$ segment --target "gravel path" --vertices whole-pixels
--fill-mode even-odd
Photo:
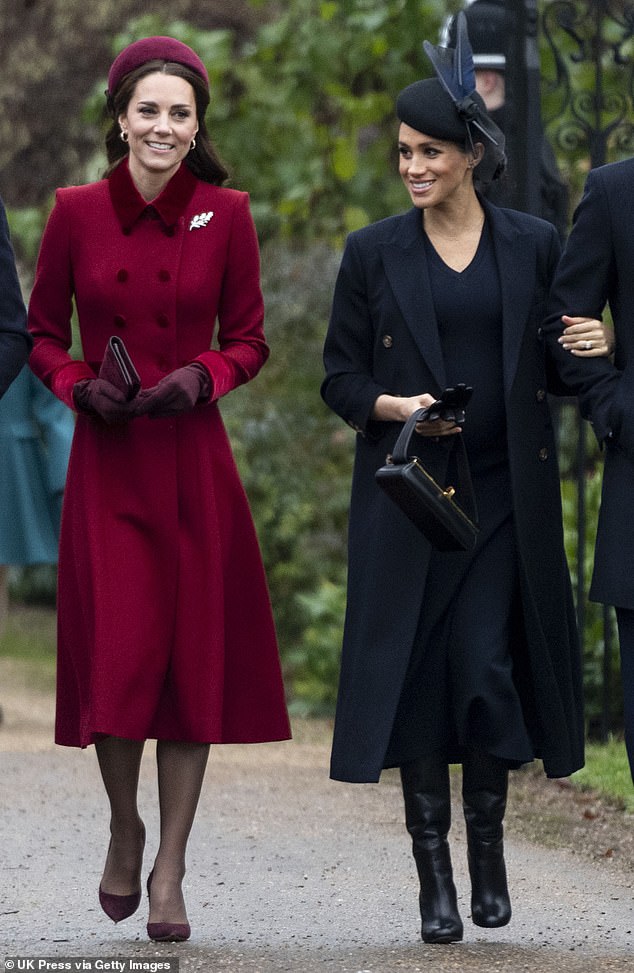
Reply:
[[[252,973],[398,973],[461,973],[634,971],[634,863],[632,818],[529,772],[515,775],[507,823],[507,859],[514,910],[513,922],[503,930],[482,930],[470,924],[464,830],[457,806],[452,834],[456,879],[465,926],[464,943],[429,947],[420,942],[415,871],[402,818],[402,802],[397,774],[387,773],[380,785],[345,785],[328,781],[328,732],[323,724],[298,724],[296,739],[288,744],[214,748],[190,849],[186,892],[193,933],[189,943],[157,945],[147,941],[145,901],[135,916],[115,927],[99,909],[96,894],[107,843],[107,818],[94,753],[51,746],[52,701],[47,691],[26,691],[0,661],[0,681],[4,723],[0,730],[2,836],[0,840],[0,957],[21,956],[161,959],[178,956],[181,971],[248,971]],[[152,746],[148,745],[142,768],[141,805],[148,828],[147,867],[156,844],[155,785]]]

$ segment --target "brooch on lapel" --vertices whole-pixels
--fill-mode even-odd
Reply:
[[[193,216],[190,222],[189,229],[190,231],[197,228],[202,228],[206,226],[214,216],[214,211],[209,211],[209,212],[197,214]]]

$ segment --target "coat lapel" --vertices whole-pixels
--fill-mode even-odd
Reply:
[[[536,273],[537,265],[536,243],[533,235],[519,229],[508,220],[504,211],[482,200],[491,227],[495,256],[498,268],[502,298],[503,320],[503,361],[505,394],[509,394],[517,369],[524,333],[534,302],[535,289],[538,284]]]
[[[403,216],[393,237],[382,245],[382,257],[386,275],[391,286],[400,310],[409,328],[425,362],[438,384],[438,393],[446,386],[444,363],[425,256],[421,212],[414,208]]]
[[[403,316],[428,367],[442,390],[446,384],[445,368],[425,256],[421,214],[416,208],[404,215],[393,237],[382,245],[382,255],[385,272]],[[524,332],[533,305],[536,283],[536,245],[532,235],[518,228],[510,222],[503,211],[482,200],[490,224],[501,289],[503,314],[503,356],[505,393],[509,393],[516,373]]]

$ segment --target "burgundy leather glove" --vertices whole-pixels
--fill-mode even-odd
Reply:
[[[174,416],[192,410],[197,403],[210,397],[211,381],[205,367],[198,363],[193,363],[178,369],[161,379],[155,387],[139,392],[136,410],[137,415],[147,415],[153,418]]]
[[[73,386],[73,398],[77,411],[89,415],[98,415],[109,424],[128,421],[136,415],[136,400],[127,401],[123,393],[106,379],[100,378],[82,380]]]

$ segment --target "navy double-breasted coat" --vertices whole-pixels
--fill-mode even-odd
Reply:
[[[615,327],[614,374],[623,374],[614,401],[604,423],[613,432],[606,439],[603,485],[590,598],[596,601],[632,610],[634,606],[634,573],[624,569],[622,553],[634,550],[634,508],[631,501],[634,475],[634,330],[630,324],[634,302],[634,235],[634,158],[595,169],[588,176],[583,197],[575,214],[574,225],[553,285],[546,328],[556,335],[561,329],[561,314],[584,315],[600,318],[609,303]],[[582,365],[573,358],[562,363],[567,382],[575,383]],[[613,368],[606,360],[585,360],[585,365],[603,373]]]
[[[326,377],[321,390],[326,403],[358,431],[350,510],[348,599],[331,768],[333,778],[351,781],[377,781],[381,771],[421,612],[430,548],[421,535],[375,483],[374,474],[392,448],[401,425],[371,420],[371,410],[379,394],[439,394],[445,385],[444,364],[425,259],[421,213],[416,208],[353,233],[348,239],[338,278],[324,354]],[[565,776],[582,765],[584,733],[580,660],[569,577],[564,551],[559,479],[554,434],[547,399],[548,375],[553,361],[540,329],[549,288],[560,252],[557,234],[550,223],[485,203],[502,291],[504,388],[511,487],[524,624],[528,657],[517,687],[530,719],[533,742],[549,776]],[[446,445],[424,442],[424,460],[442,481],[446,468]]]

